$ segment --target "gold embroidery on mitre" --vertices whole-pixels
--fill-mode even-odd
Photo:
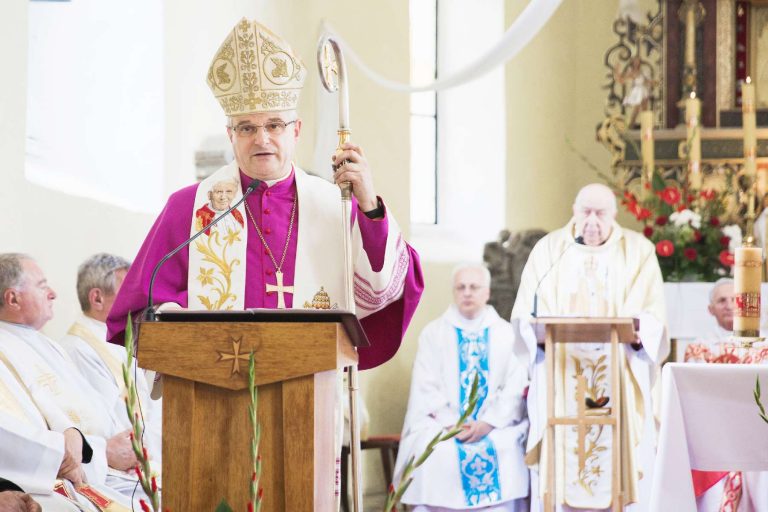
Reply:
[[[330,297],[326,291],[325,291],[323,286],[321,286],[320,290],[315,294],[311,302],[305,301],[303,306],[304,308],[319,309],[337,309],[338,307],[337,302],[331,305],[331,301]]]
[[[306,76],[304,64],[293,52],[288,44],[260,23],[243,18],[228,35],[218,50],[208,70],[207,83],[227,115],[234,116],[260,112],[278,111],[295,109],[298,103],[299,94]]]

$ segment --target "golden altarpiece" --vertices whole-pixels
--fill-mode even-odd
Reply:
[[[603,121],[597,126],[597,138],[612,153],[611,166],[615,176],[625,183],[642,178],[644,171],[642,148],[643,131],[653,130],[653,165],[665,180],[673,180],[683,186],[690,180],[685,144],[690,142],[690,131],[686,130],[686,100],[694,96],[700,101],[699,125],[701,189],[710,188],[722,190],[727,187],[734,192],[728,206],[728,220],[746,227],[747,197],[751,183],[757,200],[755,216],[759,214],[768,188],[768,0],[662,0],[656,6],[656,12],[648,12],[641,19],[628,16],[618,18],[612,27],[618,41],[603,55],[606,73],[603,85],[608,93]],[[753,83],[756,124],[755,171],[745,170],[745,158],[742,101],[743,84],[748,80]],[[649,127],[641,127],[643,110],[648,114]]]

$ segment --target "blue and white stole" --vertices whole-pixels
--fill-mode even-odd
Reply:
[[[473,443],[462,443],[456,440],[462,484],[467,506],[490,504],[501,500],[501,491],[499,482],[498,459],[495,447],[491,439],[487,436],[480,441]],[[478,401],[475,409],[469,418],[475,420],[488,394],[489,367],[488,363],[489,343],[488,339],[489,329],[485,329],[481,334],[465,332],[457,327],[459,363],[460,404],[460,413],[466,411],[473,381],[476,374],[478,375]]]

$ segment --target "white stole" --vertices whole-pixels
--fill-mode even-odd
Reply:
[[[297,250],[293,283],[285,283],[294,287],[293,308],[309,308],[315,295],[322,288],[330,297],[331,305],[344,309],[343,247],[340,191],[338,187],[320,178],[310,176],[294,165],[298,202]],[[204,234],[189,247],[188,308],[193,309],[245,309],[245,285],[247,238],[247,230],[221,232],[212,227],[209,235]],[[221,180],[236,180],[238,185],[232,205],[243,197],[238,165],[234,162],[217,171],[199,185],[196,195],[190,235],[201,229],[194,213],[208,202],[208,191]],[[357,261],[361,248],[359,229],[355,228],[352,235],[358,237],[358,243],[353,243],[353,261]],[[245,220],[249,222],[243,203],[237,209]]]

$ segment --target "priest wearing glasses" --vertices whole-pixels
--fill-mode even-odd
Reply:
[[[394,218],[374,189],[372,175],[363,150],[355,144],[344,144],[341,153],[331,158],[335,164],[334,183],[307,174],[293,162],[303,125],[296,111],[299,95],[308,70],[285,41],[257,22],[242,19],[228,35],[214,57],[206,81],[228,118],[226,130],[236,159],[200,183],[191,185],[172,194],[147,236],[123,284],[108,320],[110,340],[120,343],[128,313],[145,309],[151,272],[160,259],[199,229],[194,213],[210,202],[209,193],[221,180],[234,180],[238,184],[232,205],[240,199],[255,178],[261,182],[237,210],[246,223],[242,229],[211,230],[209,235],[197,239],[187,248],[169,259],[159,271],[154,287],[153,300],[163,308],[186,308],[192,310],[234,310],[250,308],[345,308],[342,209],[338,183],[351,182],[353,193],[351,233],[355,305],[372,346],[360,349],[360,369],[371,368],[388,361],[396,352],[424,287],[417,253],[405,242]]]

